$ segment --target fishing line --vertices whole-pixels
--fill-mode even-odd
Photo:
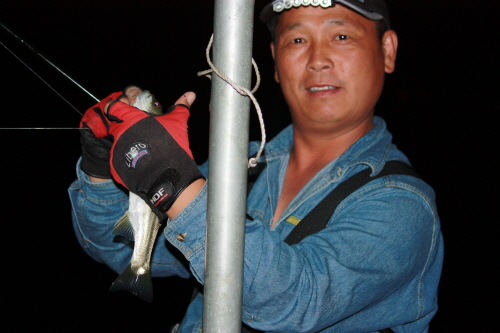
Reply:
[[[47,127],[49,128],[0,128],[0,130],[52,130],[56,129],[61,130],[65,130],[72,129],[70,130],[78,129],[76,130],[88,129],[86,128],[71,127],[63,128],[58,128],[60,127],[55,128],[51,128]]]
[[[79,84],[63,71],[39,52],[37,51],[30,45],[2,23],[0,21],[0,25],[8,32],[30,50],[36,54],[67,78],[85,92],[96,101],[99,102],[99,99],[97,98],[82,86]],[[12,51],[8,50],[10,52],[14,55]],[[8,47],[6,47],[2,44],[6,49]],[[15,57],[19,59],[17,56]],[[77,111],[81,114],[78,110]]]
[[[57,91],[47,82],[31,68],[24,62],[15,54],[5,45],[1,42],[0,43],[1,45],[17,59],[27,68],[43,82],[51,89],[78,113],[83,116],[83,114],[74,106],[67,100]]]
[[[74,80],[73,79],[45,57],[39,52],[37,51],[30,45],[2,23],[0,21],[0,26],[9,33],[31,51],[36,54],[76,85],[85,92],[91,97],[98,102],[99,100],[83,87]],[[4,44],[0,41],[0,44],[19,61],[36,76],[79,114],[82,116],[84,115],[54,88],[37,73],[21,59],[11,50]],[[28,128],[24,127],[22,128],[0,128],[0,130],[41,130],[45,129],[49,130],[60,129],[82,129],[80,128],[56,128],[52,127],[42,128],[37,127],[33,128]]]

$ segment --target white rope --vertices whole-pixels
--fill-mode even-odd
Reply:
[[[255,157],[249,159],[248,167],[255,167],[263,151],[266,140],[266,136],[264,123],[261,109],[256,99],[253,94],[258,88],[261,80],[259,71],[257,65],[252,58],[252,64],[255,70],[257,80],[255,86],[251,92],[249,90],[235,83],[223,73],[221,69],[214,66],[210,59],[210,51],[213,41],[213,35],[212,35],[206,50],[206,55],[207,61],[211,69],[203,71],[197,73],[199,77],[203,75],[211,79],[211,76],[207,74],[213,72],[218,76],[225,81],[230,85],[240,94],[244,96],[248,96],[252,101],[255,107],[257,112],[261,130],[261,142],[258,153]]]

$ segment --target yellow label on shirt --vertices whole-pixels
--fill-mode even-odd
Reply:
[[[293,216],[289,216],[286,220],[286,222],[290,223],[296,226],[296,225],[302,220],[298,218]]]

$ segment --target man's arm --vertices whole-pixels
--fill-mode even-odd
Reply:
[[[92,182],[101,182],[110,180],[112,179],[106,178],[101,178],[90,176],[89,175],[89,180]]]
[[[122,273],[125,267],[129,264],[133,249],[133,243],[122,237],[113,235],[114,226],[117,220],[121,218],[128,208],[128,194],[112,180],[104,180],[94,183],[80,168],[80,162],[77,167],[78,179],[73,182],[68,190],[72,207],[72,221],[76,237],[85,252],[95,260],[105,264],[117,273]],[[152,256],[151,267],[153,276],[169,276],[176,275],[186,278],[191,275],[186,267],[185,262],[180,260],[178,256],[173,255],[177,250],[170,246],[163,238],[159,237]]]
[[[72,220],[75,233],[79,243],[86,253],[96,261],[107,264],[114,271],[120,273],[127,265],[132,254],[132,248],[130,242],[122,241],[115,241],[115,237],[112,233],[115,222],[122,217],[128,208],[128,197],[126,192],[116,186],[112,180],[97,182],[90,181],[90,177],[81,170],[79,161],[77,165],[77,173],[78,179],[73,182],[68,190],[72,208]]]

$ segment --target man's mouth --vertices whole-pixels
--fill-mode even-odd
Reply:
[[[311,92],[324,91],[329,90],[333,90],[337,89],[336,87],[332,86],[322,86],[320,87],[311,87],[307,89],[307,90]]]

